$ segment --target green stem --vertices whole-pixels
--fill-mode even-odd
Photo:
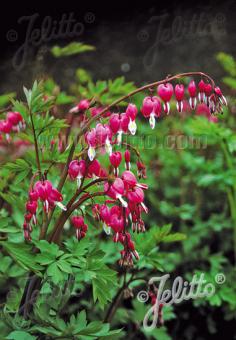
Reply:
[[[236,266],[236,182],[232,187],[227,189],[227,196],[230,209],[231,217],[233,221],[234,246],[234,250],[235,264]],[[221,142],[221,147],[225,157],[227,168],[228,166],[228,169],[233,171],[234,169],[233,161],[231,158],[230,151],[229,153],[227,142],[225,139],[222,139]]]

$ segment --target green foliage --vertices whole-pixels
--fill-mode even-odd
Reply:
[[[78,86],[78,90],[80,94],[84,97],[89,98],[95,98],[95,100],[99,102],[103,105],[108,105],[117,99],[129,93],[135,89],[133,82],[126,83],[124,77],[120,77],[115,79],[114,81],[110,80],[106,81],[98,81],[94,84],[87,76],[87,82],[86,86],[81,84],[86,81],[84,81]],[[125,102],[118,104],[121,105],[125,105]],[[81,81],[81,78],[78,79]]]
[[[0,244],[15,261],[21,266],[25,269],[34,271],[34,272],[38,274],[41,272],[39,272],[42,268],[43,267],[38,264],[37,265],[36,256],[35,257],[32,253],[32,246],[25,244],[15,243],[4,241],[0,241]],[[28,254],[32,254],[30,257]]]
[[[91,45],[84,44],[79,42],[73,42],[64,47],[54,46],[51,49],[51,54],[52,52],[53,56],[57,58],[62,57],[74,55],[90,51],[94,51],[95,49],[95,47]]]
[[[7,105],[10,104],[11,100],[15,97],[16,93],[14,92],[10,93],[8,93],[6,94],[0,95],[0,108],[4,107],[3,108]]]
[[[133,268],[125,273],[117,264],[119,257],[120,245],[111,242],[111,237],[104,234],[101,223],[91,219],[91,201],[81,207],[89,228],[85,239],[77,242],[69,222],[65,224],[60,245],[38,239],[44,220],[42,203],[39,202],[38,222],[32,233],[33,245],[23,242],[22,223],[31,177],[38,171],[33,147],[32,120],[37,138],[41,165],[54,185],[58,184],[62,169],[69,152],[69,148],[60,152],[58,148],[58,135],[68,127],[64,115],[72,105],[82,98],[92,99],[100,106],[106,105],[134,90],[136,86],[122,77],[111,80],[94,80],[88,71],[78,67],[71,89],[61,91],[60,86],[50,77],[44,82],[35,82],[31,89],[24,89],[26,103],[14,99],[14,93],[0,96],[0,106],[5,106],[11,101],[15,110],[21,113],[26,123],[26,130],[20,133],[18,137],[29,141],[32,145],[22,156],[8,155],[7,161],[2,161],[0,188],[0,234],[0,275],[2,307],[0,322],[1,336],[7,339],[93,339],[138,338],[168,340],[173,338],[190,339],[198,330],[193,318],[198,317],[212,335],[221,328],[215,315],[221,315],[221,320],[235,321],[235,273],[233,255],[236,250],[236,173],[235,154],[236,148],[235,119],[230,110],[236,103],[229,91],[229,107],[216,125],[201,117],[179,117],[173,112],[171,116],[158,120],[156,130],[152,131],[142,119],[138,125],[138,135],[134,140],[135,146],[140,148],[140,154],[147,167],[149,189],[145,201],[150,210],[145,220],[147,232],[143,234],[132,234],[140,259]],[[145,304],[138,301],[135,296],[142,289],[147,290],[147,281],[162,272],[170,273],[172,278],[180,275],[189,280],[196,274],[204,273],[206,281],[217,285],[214,296],[204,299],[198,299],[163,309],[165,326],[148,333],[141,323],[150,306],[150,300]],[[21,298],[30,272],[39,278],[38,294],[28,321],[18,314]],[[221,52],[217,58],[228,74],[222,81],[233,91],[236,87],[236,66],[235,59]],[[57,57],[66,56],[93,50],[91,46],[76,43],[62,48],[54,46],[52,53]],[[111,323],[104,323],[104,319],[118,292],[127,283],[126,295],[119,301]],[[74,192],[74,182],[66,181],[63,190],[63,201],[67,203]],[[48,231],[48,236],[61,213],[56,206]],[[218,273],[223,273],[227,280],[222,284],[216,284],[215,279]],[[188,141],[183,147],[177,143],[180,135]],[[144,95],[132,97],[139,107]],[[84,149],[83,141],[76,148],[76,156]],[[135,172],[136,156],[132,152],[132,165]],[[108,160],[101,156],[101,164],[108,164]],[[78,131],[76,126],[72,131],[72,139]],[[169,136],[173,137],[173,143],[168,144]],[[96,186],[93,192],[99,191]]]
[[[232,77],[236,77],[236,62],[232,56],[223,52],[221,52],[217,54],[217,59],[223,67],[225,71],[231,75]]]

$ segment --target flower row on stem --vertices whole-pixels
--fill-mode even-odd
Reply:
[[[84,216],[78,213],[78,208],[88,200],[90,200],[95,220],[102,222],[104,231],[109,235],[113,233],[113,242],[119,242],[122,246],[120,264],[126,266],[132,266],[134,258],[138,260],[139,256],[132,238],[132,232],[144,232],[146,228],[142,217],[143,213],[149,213],[144,201],[148,185],[138,182],[142,178],[146,178],[146,167],[139,154],[132,145],[127,145],[125,152],[116,151],[117,147],[123,144],[122,135],[126,134],[135,135],[137,128],[136,120],[139,111],[135,104],[130,103],[123,113],[112,113],[111,108],[137,93],[149,89],[153,91],[157,86],[157,96],[151,95],[144,98],[140,112],[144,117],[149,119],[150,126],[154,129],[156,120],[164,113],[169,115],[170,109],[170,102],[172,98],[176,98],[176,107],[178,112],[182,112],[184,106],[183,102],[186,96],[184,85],[179,82],[174,87],[171,82],[187,76],[200,76],[201,78],[197,85],[192,79],[187,87],[190,108],[194,110],[198,101],[208,107],[211,114],[221,112],[222,106],[228,104],[219,87],[215,86],[214,81],[206,74],[199,72],[181,74],[144,86],[117,100],[105,108],[95,107],[91,108],[89,100],[84,99],[71,109],[70,113],[82,115],[81,128],[70,149],[69,155],[60,179],[58,189],[53,188],[51,182],[44,178],[37,181],[29,195],[29,200],[26,205],[26,212],[24,227],[26,239],[30,239],[31,222],[36,223],[37,200],[41,199],[46,215],[50,209],[53,213],[55,205],[59,205],[63,210],[57,221],[49,238],[53,242],[58,242],[64,225],[68,218],[72,215],[71,220],[76,232],[78,241],[87,235],[88,227],[84,221]],[[76,183],[75,188],[75,193],[65,207],[61,202],[63,198],[60,192],[64,186],[67,176]],[[86,152],[82,152],[79,158],[72,160],[76,145],[81,137],[87,145]],[[109,164],[107,168],[101,165],[98,158],[100,154],[108,154]],[[132,160],[136,157],[137,177],[133,171]],[[96,202],[97,196],[105,196],[102,205]],[[88,190],[94,186],[99,186],[98,192]],[[84,179],[93,180],[84,186]],[[93,122],[97,122],[94,128],[90,128]],[[90,109],[91,117],[86,116]],[[72,214],[77,210],[77,214]]]

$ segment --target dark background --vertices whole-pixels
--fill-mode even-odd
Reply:
[[[135,4],[131,2],[100,2],[94,3],[89,1],[46,3],[32,2],[5,3],[6,7],[0,13],[1,39],[0,69],[1,73],[0,91],[20,91],[23,85],[31,85],[32,80],[45,75],[52,74],[61,85],[66,86],[71,82],[75,69],[80,65],[90,70],[97,79],[112,78],[123,74],[129,80],[133,80],[138,83],[154,80],[179,71],[199,70],[214,74],[214,78],[221,77],[221,70],[214,58],[215,54],[221,50],[234,55],[236,50],[236,26],[235,21],[236,5],[235,1],[223,1],[171,2],[156,2],[145,1]],[[72,13],[75,22],[79,22],[83,30],[78,36],[50,38],[37,43],[27,45],[25,58],[21,68],[15,62],[15,55],[26,39],[28,21],[21,17],[38,14],[31,32],[36,29],[41,29],[42,23],[46,16],[50,16],[56,28],[64,13],[67,17]],[[51,56],[48,48],[56,44],[63,46],[71,41],[80,41],[95,45],[98,50],[83,55],[57,59]]]

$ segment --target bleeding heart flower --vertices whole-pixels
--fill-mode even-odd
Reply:
[[[4,133],[6,136],[7,141],[9,141],[10,137],[9,135],[12,130],[12,123],[11,125],[10,121],[6,120],[1,120],[0,123],[0,132]]]
[[[37,192],[35,190],[31,190],[29,193],[29,197],[30,201],[37,201],[39,197]]]
[[[205,101],[205,87],[206,85],[204,81],[202,80],[198,83],[199,95],[198,93],[198,98],[200,103],[204,103]]]
[[[205,85],[204,91],[205,95],[205,101],[208,106],[209,104],[209,99],[212,93],[212,85],[208,83],[206,84]]]
[[[113,214],[110,219],[110,223],[109,223],[112,229],[113,229],[115,233],[119,233],[123,231],[124,227],[124,220],[122,216],[119,216],[115,214]]]
[[[84,218],[81,216],[73,216],[71,219],[71,221],[74,227],[77,228],[81,228],[84,224]]]
[[[124,171],[122,175],[122,179],[124,183],[126,190],[128,190],[134,188],[136,186],[141,188],[146,189],[149,187],[145,184],[138,183],[136,178],[134,174],[130,171]]]
[[[101,166],[98,160],[96,159],[94,160],[89,164],[88,169],[88,174],[87,174],[90,179],[90,177],[97,178],[101,177]]]
[[[171,83],[167,83],[163,84],[160,84],[158,87],[157,92],[160,97],[164,102],[164,112],[168,114],[169,114],[170,109],[169,102],[173,94],[173,87]]]
[[[221,104],[227,106],[227,101],[223,94],[222,93],[222,92],[219,87],[215,87],[214,90],[215,93],[219,98]]]
[[[188,91],[190,96],[189,101],[190,107],[193,109],[195,109],[197,101],[196,98],[197,94],[197,90],[195,82],[193,80],[189,83],[188,87]]]
[[[107,181],[104,185],[104,192],[110,197],[114,199],[118,199],[122,204],[125,207],[127,207],[127,203],[122,197],[124,194],[124,184],[121,178],[116,178],[114,182],[111,184],[110,185]]]
[[[129,118],[129,121],[128,128],[132,135],[135,135],[137,128],[137,126],[135,120],[138,112],[137,108],[135,104],[129,104],[126,110],[126,113]]]
[[[34,215],[34,213],[35,215],[38,207],[37,201],[30,201],[26,203],[26,210],[32,214]]]
[[[131,160],[130,155],[130,151],[127,149],[124,154],[125,162],[126,166],[126,170],[130,170],[131,169],[130,158]]]
[[[160,117],[161,111],[161,104],[159,98],[155,96],[151,97],[145,97],[143,101],[143,105],[142,106],[141,111],[144,116],[144,117],[149,118],[149,122],[152,129],[155,127],[155,119]]]
[[[113,113],[110,118],[109,123],[110,128],[114,135],[115,134],[120,130],[120,118],[119,114],[117,114]]]
[[[110,155],[109,160],[110,158],[110,163],[112,164],[115,169],[114,168],[115,174],[117,177],[119,173],[119,169],[118,168],[122,160],[122,156],[121,152],[117,151],[115,152],[114,152]]]
[[[52,185],[50,181],[46,180],[44,181],[39,181],[35,183],[34,188],[34,189],[37,193],[39,197],[42,201],[44,201],[48,200],[48,198],[52,190]]]
[[[96,136],[96,131],[94,127],[91,131],[87,132],[85,136],[86,141],[89,146],[88,152],[88,156],[91,162],[95,157],[96,153],[96,152],[95,148],[97,143]]]
[[[70,110],[70,113],[78,113],[79,111],[83,111],[82,112],[87,110],[89,108],[90,104],[90,102],[86,99],[82,99],[77,105]]]
[[[177,84],[175,87],[175,96],[177,101],[176,105],[178,112],[182,112],[183,110],[183,103],[184,93],[185,89],[184,91],[184,86],[181,84]]]

